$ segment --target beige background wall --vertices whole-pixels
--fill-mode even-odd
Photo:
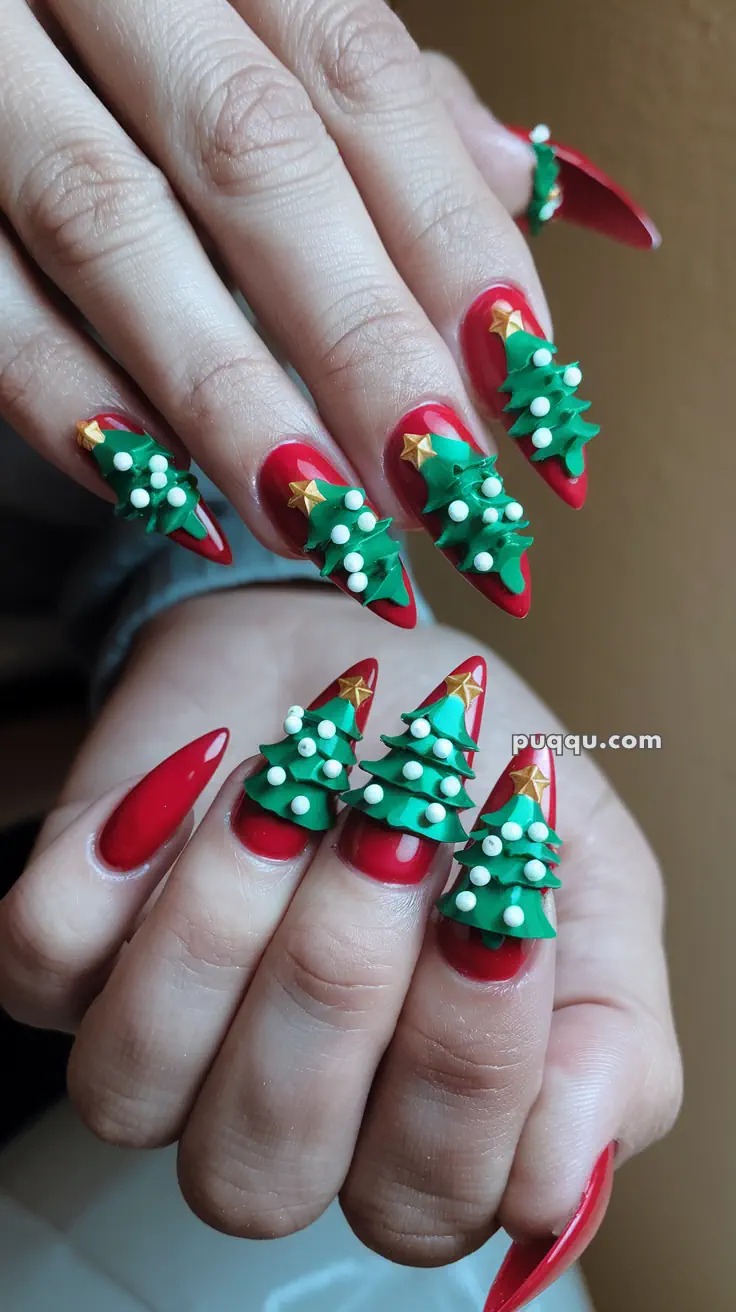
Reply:
[[[495,644],[579,732],[661,732],[663,752],[620,753],[603,761],[663,859],[669,893],[669,936],[675,1000],[686,1063],[686,1108],[674,1135],[621,1173],[606,1226],[585,1264],[599,1312],[725,1312],[735,1307],[736,1141],[734,1080],[736,756],[736,615],[734,583],[736,468],[736,12],[733,0],[557,0],[498,5],[485,0],[400,0],[399,8],[419,41],[454,54],[500,117],[523,123],[550,122],[557,137],[584,150],[647,204],[664,233],[664,246],[654,256],[631,251],[577,230],[557,228],[535,244],[564,357],[583,355],[587,390],[604,431],[594,445],[589,503],[581,516],[557,504],[520,460],[514,465],[514,486],[531,513],[538,537],[534,553],[535,600],[530,619],[518,625],[474,603],[471,589],[447,591],[434,570],[423,575],[440,614]]]

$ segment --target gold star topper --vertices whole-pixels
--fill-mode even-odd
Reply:
[[[494,304],[493,309],[493,317],[489,328],[489,332],[498,334],[505,343],[507,337],[518,331],[525,331],[521,310],[513,309],[507,302],[501,301]]]
[[[76,426],[76,436],[78,444],[86,450],[91,451],[97,445],[104,444],[105,438],[97,420],[87,422],[85,421],[78,422]]]
[[[338,679],[339,691],[339,697],[351,703],[357,711],[362,703],[372,697],[373,691],[366,685],[361,676],[347,676]]]
[[[510,776],[514,782],[514,794],[532,797],[537,803],[541,803],[544,790],[550,786],[550,781],[543,774],[537,765],[529,765],[529,766],[510,772]]]
[[[436,455],[431,440],[431,434],[427,433],[420,435],[404,433],[403,438],[403,449],[399,459],[410,462],[418,471],[426,460]]]
[[[462,700],[466,710],[473,702],[483,692],[483,688],[474,680],[470,672],[450,675],[445,679],[447,694],[457,696]]]
[[[292,494],[288,502],[289,508],[297,508],[308,517],[311,513],[314,506],[326,500],[318,488],[315,479],[288,483]]]

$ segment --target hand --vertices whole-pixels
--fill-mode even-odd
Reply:
[[[323,686],[325,650],[336,674],[372,650],[381,661],[378,689],[361,756],[374,756],[378,731],[395,732],[399,716],[470,653],[467,637],[439,627],[431,642],[374,623],[317,590],[260,590],[210,596],[165,613],[144,635],[126,674],[87,742],[26,871],[0,908],[0,1002],[21,1021],[77,1032],[69,1076],[71,1096],[87,1125],[108,1142],[149,1148],[179,1139],[181,1190],[200,1217],[229,1234],[267,1237],[288,1234],[315,1219],[339,1191],[350,1224],[368,1245],[398,1262],[423,1265],[447,1263],[482,1244],[498,1223],[525,1239],[557,1230],[574,1210],[600,1151],[615,1140],[621,1162],[666,1131],[677,1112],[680,1079],[661,941],[662,889],[655,862],[629,815],[588,759],[559,758],[557,830],[564,840],[557,940],[542,940],[513,980],[482,982],[452,968],[428,915],[448,876],[447,849],[424,882],[406,887],[367,878],[343,863],[330,838],[283,862],[261,860],[241,846],[230,825],[250,762],[234,767],[194,834],[182,823],[168,843],[128,874],[111,873],[95,854],[96,838],[137,777],[187,741],[224,722],[232,724],[231,765],[275,737],[285,708]],[[504,665],[489,653],[489,703],[471,792],[481,802],[509,757],[511,733],[556,731],[551,715]],[[168,798],[159,791],[159,809],[146,812],[149,830]]]

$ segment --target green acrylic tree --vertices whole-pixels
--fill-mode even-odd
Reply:
[[[449,693],[400,717],[409,728],[398,736],[381,735],[382,741],[391,750],[380,760],[361,762],[361,769],[372,776],[371,781],[342,795],[344,802],[391,828],[444,843],[458,843],[467,836],[457,812],[474,805],[462,782],[475,777],[463,753],[477,750],[477,744],[469,737],[465,725],[465,704],[461,695]]]
[[[551,868],[561,860],[555,848],[561,845],[560,837],[546,824],[541,807],[534,797],[517,791],[503,807],[480,817],[480,825],[471,834],[472,842],[456,858],[465,870],[453,888],[439,900],[438,909],[447,918],[482,931],[481,937],[485,946],[495,949],[501,945],[504,936],[527,939],[555,937],[555,932],[544,912],[541,890],[559,888],[562,884]]]
[[[195,477],[188,471],[176,468],[170,452],[148,434],[115,429],[103,429],[96,420],[78,426],[78,442],[91,454],[102,476],[116,494],[117,502],[114,513],[122,518],[140,520],[146,532],[159,532],[166,535],[182,530],[200,541],[207,536],[207,528],[196,512],[200,499]]]
[[[508,333],[505,339],[508,375],[501,390],[511,395],[504,411],[518,416],[509,431],[513,437],[530,437],[535,450],[531,458],[532,462],[540,462],[556,456],[560,459],[570,477],[579,477],[585,470],[584,447],[600,430],[598,425],[589,422],[582,417],[592,404],[577,397],[577,389],[583,377],[577,364],[557,365],[554,359],[557,349],[554,344],[520,330]]]
[[[555,149],[548,144],[549,129],[542,125],[537,125],[529,135],[536,157],[536,164],[533,181],[532,195],[526,213],[530,234],[536,237],[562,203],[562,196],[559,181],[560,168]]]
[[[309,527],[304,551],[317,553],[323,558],[320,574],[332,578],[339,577],[359,600],[366,605],[383,599],[400,606],[409,605],[409,597],[404,580],[399,544],[389,531],[391,518],[380,519],[365,505],[364,490],[334,484],[319,479],[301,483],[291,483],[292,496],[288,504],[308,515]]]
[[[402,458],[413,463],[427,485],[427,499],[423,513],[436,515],[441,525],[441,533],[435,540],[438,548],[451,548],[458,556],[457,568],[462,572],[474,574],[497,574],[506,588],[515,595],[521,594],[526,586],[520,560],[534,539],[521,533],[529,524],[520,504],[506,492],[496,468],[496,456],[481,454],[464,441],[429,433],[419,436],[405,434]]]

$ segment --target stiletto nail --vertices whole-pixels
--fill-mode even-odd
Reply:
[[[232,563],[231,549],[217,520],[198,490],[196,478],[188,470],[177,467],[172,454],[139,426],[121,415],[111,413],[98,415],[77,424],[77,441],[82,448],[89,452],[102,476],[117,495],[115,514],[126,519],[139,520],[148,532],[158,532],[206,559],[226,566]]]
[[[585,1251],[601,1225],[611,1196],[614,1171],[615,1145],[611,1143],[599,1157],[588,1181],[577,1211],[559,1236],[512,1244],[506,1255],[485,1303],[484,1312],[518,1312],[559,1278]]]
[[[499,778],[482,809],[479,822],[463,852],[456,858],[462,869],[454,885],[437,903],[442,918],[437,927],[437,943],[450,965],[464,976],[486,982],[508,980],[520,972],[538,939],[556,936],[544,912],[543,893],[561,886],[553,868],[559,861],[560,839],[553,827],[556,808],[554,758],[549,748],[526,748],[516,755]]]
[[[381,736],[390,750],[381,760],[361,762],[361,769],[373,776],[370,782],[343,794],[343,801],[352,809],[340,833],[337,850],[344,861],[380,882],[415,885],[427,874],[440,843],[455,843],[467,837],[457,812],[474,805],[464,788],[464,781],[475,777],[471,767],[482,717],[487,674],[484,658],[475,656],[457,666],[415,710],[400,717],[409,728],[397,737]]]
[[[184,746],[164,760],[132,788],[108,819],[97,840],[97,853],[106,866],[121,872],[133,870],[150,860],[163,844],[172,837],[209,782],[223,757],[229,740],[229,731],[223,728],[207,733]]]
[[[311,836],[328,830],[335,824],[337,798],[347,785],[350,770],[355,763],[354,744],[361,739],[372,704],[379,668],[375,658],[365,658],[349,668],[305,708],[291,705],[284,720],[285,736],[280,742],[259,747],[264,760],[260,768],[245,780],[243,796],[232,818],[232,827],[242,844],[256,854],[278,861],[294,858],[306,848]]]
[[[497,419],[504,423],[529,462],[566,503],[577,509],[584,504],[587,488],[585,445],[599,432],[599,428],[582,417],[591,405],[576,395],[583,376],[577,364],[561,365],[555,363],[556,346],[545,339],[541,328],[520,289],[505,283],[491,287],[478,297],[465,316],[461,330],[461,347],[475,390]]]
[[[534,539],[521,533],[529,525],[522,508],[506,491],[496,466],[496,457],[483,452],[466,426],[450,407],[441,403],[426,403],[407,414],[391,435],[386,449],[385,472],[396,493],[410,513],[425,528],[446,557],[478,591],[513,616],[521,618],[528,614],[531,598],[531,584],[526,551]]]
[[[260,471],[259,487],[264,506],[271,519],[291,546],[307,555],[336,586],[384,619],[400,627],[413,628],[416,623],[416,605],[411,582],[401,559],[399,544],[389,531],[391,518],[381,519],[367,501],[363,489],[349,484],[318,450],[301,441],[293,440],[282,443],[269,454]]]
[[[661,243],[661,236],[652,219],[621,187],[580,152],[551,140],[549,128],[541,124],[532,129],[509,127],[511,132],[530,143],[536,157],[532,197],[524,220],[533,236],[552,218],[560,219],[601,233],[625,244],[642,249],[656,249]]]

